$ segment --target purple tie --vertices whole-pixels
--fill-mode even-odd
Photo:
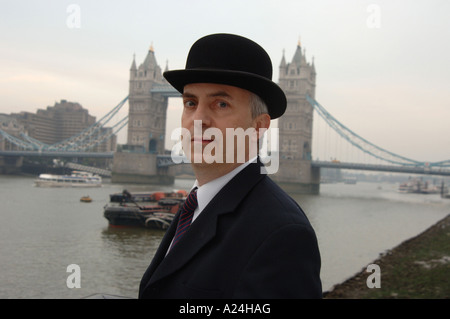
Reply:
[[[178,223],[177,228],[172,244],[171,248],[173,248],[187,230],[191,224],[194,212],[194,211],[198,205],[197,196],[197,187],[195,187],[190,193],[182,207],[182,211]]]

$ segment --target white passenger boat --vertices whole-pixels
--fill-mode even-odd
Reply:
[[[35,180],[35,185],[39,187],[101,187],[102,183],[102,178],[98,175],[87,172],[81,171],[73,171],[71,175],[60,175],[44,174],[40,174],[38,179]]]

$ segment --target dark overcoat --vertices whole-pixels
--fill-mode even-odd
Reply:
[[[258,162],[250,164],[224,186],[205,208],[179,242],[166,254],[175,232],[179,213],[175,216],[174,221],[167,231],[150,265],[144,274],[140,284],[139,298],[292,298],[322,298],[322,291],[320,277],[320,255],[315,233],[306,216],[298,204],[267,176],[261,172],[262,163]]]

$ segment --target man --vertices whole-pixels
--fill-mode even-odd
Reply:
[[[200,39],[192,47],[187,58],[186,69],[165,72],[164,76],[183,96],[182,126],[188,133],[183,136],[183,149],[190,158],[197,180],[186,202],[187,206],[176,215],[152,261],[141,281],[139,298],[320,298],[322,294],[320,276],[320,256],[316,237],[313,229],[300,207],[264,173],[263,165],[251,150],[252,141],[261,137],[261,133],[269,127],[270,121],[282,115],[286,108],[286,98],[283,92],[272,80],[272,65],[269,57],[262,47],[251,40],[231,34],[213,34]],[[256,136],[248,134],[242,150],[237,143],[225,143],[228,129],[255,132]],[[215,161],[211,162],[204,153],[214,156]],[[240,154],[244,156],[245,161],[237,161]],[[194,157],[200,153],[200,159]]]

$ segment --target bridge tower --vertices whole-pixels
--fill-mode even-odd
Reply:
[[[174,180],[174,167],[157,167],[157,155],[165,154],[165,135],[168,98],[172,94],[160,89],[168,85],[163,78],[160,66],[157,63],[153,46],[150,46],[144,62],[137,68],[134,56],[130,70],[128,103],[129,107],[128,121],[127,144],[114,153],[112,176],[112,182],[122,182],[164,184],[172,184]]]
[[[134,57],[130,70],[129,91],[129,112],[127,145],[142,146],[145,152],[162,154],[164,151],[165,138],[166,116],[168,102],[168,98],[164,95],[152,92],[153,87],[164,83],[161,69],[157,63],[153,47],[151,46],[143,63],[137,69]]]
[[[315,98],[316,73],[313,59],[311,63],[306,61],[305,53],[302,48],[299,40],[295,53],[291,62],[287,64],[284,52],[279,68],[279,85],[285,93],[287,98],[287,108],[285,113],[282,117],[278,119],[279,137],[279,170],[272,178],[288,191],[304,193],[319,193],[320,173],[319,169],[311,167],[312,141],[313,109],[310,103],[306,100],[306,95]]]

